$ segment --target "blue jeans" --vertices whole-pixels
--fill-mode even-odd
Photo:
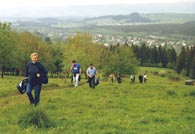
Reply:
[[[41,90],[42,84],[35,84],[27,83],[27,85],[26,92],[29,98],[30,103],[35,105],[35,106],[39,103]],[[32,89],[34,88],[34,98],[32,94]]]
[[[92,78],[89,77],[88,81],[89,79],[89,87],[91,88],[95,88],[95,76],[90,77]]]

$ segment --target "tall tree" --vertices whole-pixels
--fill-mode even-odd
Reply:
[[[190,78],[195,79],[195,55],[192,60],[191,66],[190,69],[190,73],[189,74]]]
[[[186,53],[185,47],[182,47],[181,50],[180,54],[178,56],[176,64],[176,72],[178,73],[182,73],[180,72],[184,69],[185,65]]]
[[[13,31],[11,27],[11,24],[9,23],[0,23],[0,53],[1,61],[0,59],[1,72],[1,76],[3,79],[4,73],[4,69],[7,68],[11,68],[15,65],[13,64],[14,62],[14,58],[16,55],[16,48],[17,48],[16,46],[18,38],[16,32]]]
[[[39,60],[44,64],[47,69],[50,67],[50,61],[52,58],[50,54],[50,51],[47,44],[40,38],[37,36],[28,32],[24,32],[20,33],[20,42],[18,48],[18,55],[17,59],[18,61],[18,66],[17,66],[21,73],[24,73],[25,68],[27,63],[30,59],[30,54],[33,52],[37,52],[39,55]]]

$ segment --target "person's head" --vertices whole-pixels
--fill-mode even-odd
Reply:
[[[38,60],[38,53],[35,52],[30,54],[32,55],[30,56],[33,63],[36,63]]]
[[[72,63],[75,64],[76,62],[76,60],[72,60]]]
[[[92,69],[93,68],[93,64],[90,64],[90,66],[88,66]]]

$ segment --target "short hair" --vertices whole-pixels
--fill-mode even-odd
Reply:
[[[30,57],[32,58],[34,56],[38,57],[38,53],[34,52],[30,54],[32,55]]]
[[[76,60],[72,60],[72,63],[76,63]]]
[[[93,66],[92,62],[90,65],[91,66]]]

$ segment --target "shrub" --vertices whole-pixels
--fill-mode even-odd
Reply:
[[[195,97],[195,90],[194,90],[190,92],[190,96],[191,96]]]
[[[161,77],[165,77],[167,74],[168,73],[164,70],[161,70],[159,73],[159,74]]]
[[[39,110],[34,111],[34,110],[21,117],[21,118],[18,122],[20,125],[21,126],[26,128],[27,127],[33,126],[39,128],[49,128],[54,126],[54,124],[43,111]]]
[[[168,90],[167,93],[167,95],[171,96],[176,95],[175,91],[171,90]]]
[[[179,75],[175,74],[170,74],[169,77],[170,80],[175,81],[179,81],[180,80]]]
[[[159,75],[159,73],[155,71],[153,74],[155,75]]]

